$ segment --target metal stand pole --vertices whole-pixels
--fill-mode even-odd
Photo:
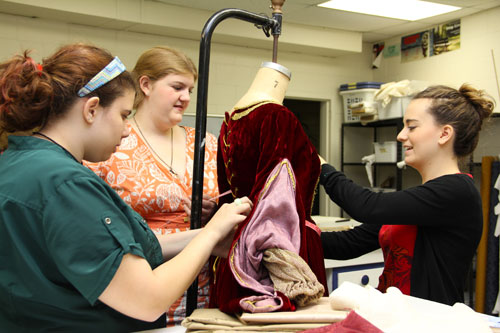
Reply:
[[[261,25],[264,31],[275,28],[279,23],[273,18],[239,9],[228,9],[218,10],[206,23],[201,34],[199,64],[199,80],[197,98],[195,133],[194,163],[193,170],[192,199],[190,229],[196,229],[201,227],[201,216],[203,185],[203,176],[205,153],[205,139],[206,131],[207,103],[211,39],[213,31],[220,22],[227,18],[236,18],[256,24]],[[187,295],[186,316],[189,316],[197,307],[198,281],[196,278],[189,288]]]

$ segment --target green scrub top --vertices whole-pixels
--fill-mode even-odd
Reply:
[[[145,258],[153,269],[163,262],[160,244],[140,215],[135,212],[103,181],[90,170],[79,163],[61,147],[50,142],[33,137],[19,136],[9,136],[9,147],[0,157],[0,330],[5,332],[42,331],[89,332],[94,331],[117,332],[141,330],[165,326],[165,316],[160,317],[156,322],[150,323],[128,317],[100,302],[98,298],[111,281],[122,260],[123,255],[129,253]]]

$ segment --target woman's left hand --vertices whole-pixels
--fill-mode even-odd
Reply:
[[[206,194],[203,194],[202,203],[201,223],[203,227],[208,221],[209,221],[214,214],[216,210],[217,204],[213,199],[212,201],[212,197]],[[183,206],[185,211],[190,218],[191,214],[191,202],[190,198],[183,198]]]

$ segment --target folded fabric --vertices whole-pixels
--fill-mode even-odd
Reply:
[[[360,117],[360,121],[362,125],[365,125],[371,122],[377,121],[379,119],[378,114],[374,114],[370,115],[361,115]]]
[[[279,324],[275,323],[269,324],[247,324],[240,321],[234,316],[226,314],[217,309],[212,308],[210,309],[197,309],[188,317],[182,321],[182,326],[186,328],[190,332],[205,332],[209,331],[214,332],[220,331],[235,332],[295,332],[317,327],[324,326],[326,323],[287,323]],[[287,312],[289,314],[295,314],[292,312]]]
[[[360,116],[363,115],[372,115],[377,113],[377,106],[376,102],[372,102],[364,101],[363,102],[355,103],[349,105],[350,110],[351,108],[352,115]]]
[[[392,97],[396,97],[409,96],[413,95],[420,91],[424,90],[428,85],[427,83],[422,81],[408,80],[403,80],[396,82],[390,82],[383,84],[374,96],[375,101],[381,102],[381,106],[385,108],[391,101]]]
[[[304,260],[296,253],[283,249],[273,248],[265,251],[263,260],[266,267],[273,282],[275,290],[279,291],[295,302],[297,306],[304,306],[318,301],[324,295],[324,287],[318,281],[311,269]]]
[[[321,297],[317,303],[302,307],[298,307],[295,312],[283,311],[260,313],[249,313],[245,312],[240,315],[239,318],[242,322],[249,324],[296,323],[321,323],[328,324],[345,319],[348,313],[347,311],[336,311],[331,309],[328,297]]]
[[[384,333],[381,330],[372,324],[354,311],[350,311],[348,315],[344,320],[322,327],[305,330],[301,332],[308,333]]]
[[[332,309],[343,310],[349,309],[354,310],[361,316],[386,333],[397,333],[402,332],[409,333],[426,332],[483,333],[490,333],[491,331],[486,321],[477,313],[462,303],[457,303],[453,306],[443,304],[402,294],[398,288],[389,287],[386,293],[382,293],[371,286],[362,287],[351,282],[344,282],[341,286],[332,292],[330,296],[330,302]]]

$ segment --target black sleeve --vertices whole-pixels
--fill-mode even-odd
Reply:
[[[321,171],[320,184],[324,186],[326,192],[332,200],[345,210],[351,217],[360,222],[365,223],[383,225],[392,225],[397,224],[402,225],[439,226],[455,226],[457,218],[466,215],[476,200],[477,193],[472,180],[468,175],[459,174],[442,176],[415,187],[395,192],[383,193],[377,193],[354,183],[341,172],[336,170],[332,165],[324,164]]]
[[[350,230],[335,232],[321,232],[321,238],[325,259],[330,259],[343,260],[355,258],[380,248],[378,240],[378,235],[381,225],[376,225],[362,224]]]

